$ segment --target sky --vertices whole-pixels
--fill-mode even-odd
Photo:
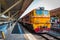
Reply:
[[[60,7],[60,0],[34,0],[26,10],[19,18],[18,20],[25,16],[27,14],[34,9],[36,9],[40,7],[44,7],[46,11],[47,10],[50,10]]]
[[[50,10],[60,7],[60,0],[41,0],[39,4],[41,6],[45,7],[46,10]]]

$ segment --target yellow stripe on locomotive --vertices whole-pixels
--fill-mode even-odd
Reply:
[[[37,9],[33,10],[33,13],[31,13],[31,23],[33,24],[33,28],[35,32],[40,32],[45,30],[49,31],[47,30],[50,30],[51,25],[50,20],[50,14],[48,10],[35,10]]]

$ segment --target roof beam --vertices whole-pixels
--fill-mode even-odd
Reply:
[[[6,10],[0,15],[4,15],[5,14],[17,5],[23,0],[20,0],[18,1]]]
[[[17,16],[19,18],[21,15],[27,8],[32,2],[34,0],[25,0],[23,4],[22,8]]]

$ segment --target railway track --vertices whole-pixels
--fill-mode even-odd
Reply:
[[[39,39],[44,40],[60,40],[60,38],[58,38],[49,34],[45,33],[44,34],[40,33],[42,34],[34,34],[34,36],[35,36],[37,40],[41,40]]]
[[[41,34],[43,33],[39,34],[35,34],[37,33],[33,34],[35,33],[31,33],[35,38],[37,40],[60,40],[60,38],[58,38],[49,34],[45,33]]]
[[[46,34],[42,34],[39,36],[41,36],[47,40],[56,40],[56,39]]]
[[[33,36],[32,38],[31,36],[32,40],[34,36],[35,39],[38,40],[60,40],[60,38],[57,37],[49,34],[47,33],[42,33],[44,34],[40,33],[32,33],[31,32],[31,31],[25,28],[27,30],[31,33],[32,37]],[[24,32],[27,34],[30,34],[26,32]]]
[[[54,36],[50,34],[46,33],[48,35],[58,40],[60,40],[60,37]]]

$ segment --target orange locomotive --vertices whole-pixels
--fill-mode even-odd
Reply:
[[[33,11],[29,13],[28,17],[25,18],[26,21],[27,19],[26,24],[28,24],[27,20],[28,21],[29,21],[32,26],[29,27],[29,24],[27,27],[29,28],[27,29],[34,30],[36,33],[49,31],[51,26],[50,19],[50,14],[48,10],[35,9],[34,11],[33,9]],[[26,18],[30,17],[29,18],[29,19]],[[30,28],[31,28],[32,29],[30,29]]]

